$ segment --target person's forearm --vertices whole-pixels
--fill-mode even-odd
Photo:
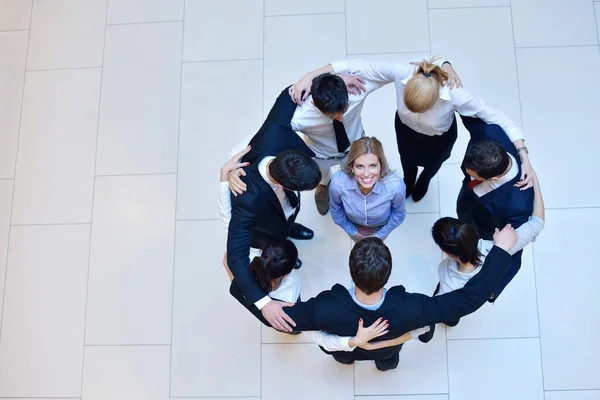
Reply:
[[[513,142],[513,143],[515,147],[518,151],[518,153],[522,163],[530,162],[527,150],[525,148],[525,144],[524,139],[519,139],[514,141]]]
[[[544,203],[540,187],[539,182],[536,177],[534,181],[533,191],[534,189],[534,206],[532,216],[538,217],[543,220],[545,220],[545,214]]]
[[[304,75],[302,79],[307,79],[312,81],[314,79],[318,76],[323,74],[326,73],[333,73],[333,68],[330,63],[326,65],[321,67]]]
[[[390,347],[398,346],[406,342],[411,340],[411,337],[410,333],[406,333],[401,336],[394,339],[390,339],[376,342],[372,343],[367,343],[360,347],[368,350],[375,350],[383,348]],[[352,347],[351,341],[349,343]]]

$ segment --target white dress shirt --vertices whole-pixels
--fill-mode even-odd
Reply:
[[[505,184],[509,182],[517,176],[519,171],[517,161],[513,155],[507,153],[511,159],[512,163],[510,170],[503,176],[495,180],[485,180],[481,183],[473,187],[473,191],[479,198],[487,194]]]
[[[259,163],[258,168],[259,172],[263,178],[270,186],[275,193],[281,205],[285,215],[286,219],[289,219],[293,214],[295,210],[290,204],[288,199],[283,188],[277,185],[270,180],[267,173],[267,166],[269,162],[276,158],[272,156],[267,156]]]
[[[449,130],[454,119],[454,110],[463,116],[479,118],[489,124],[497,124],[504,130],[512,142],[523,138],[522,130],[517,126],[511,118],[487,105],[483,99],[475,96],[464,88],[455,88],[451,90],[444,86],[440,87],[440,96],[433,108],[423,113],[412,113],[404,104],[404,88],[409,79],[413,76],[416,67],[406,62],[372,61],[359,60],[344,60],[331,63],[335,73],[347,73],[359,75],[366,80],[383,85],[394,81],[396,87],[398,114],[402,122],[416,132],[431,136],[441,135]]]
[[[301,105],[297,107],[291,122],[291,127],[296,131],[302,132],[307,137],[303,138],[308,146],[315,154],[317,158],[325,159],[329,157],[338,157],[342,155],[338,150],[333,123],[333,119],[326,116],[312,103],[312,95],[309,95]],[[376,82],[365,82],[366,92],[362,92],[358,95],[349,93],[349,106],[343,117],[343,122],[350,144],[364,136],[364,131],[361,116],[364,101],[368,94],[384,85]]]

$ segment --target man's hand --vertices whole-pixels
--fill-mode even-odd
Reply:
[[[280,331],[287,332],[292,332],[293,330],[289,324],[295,327],[296,325],[294,321],[283,311],[282,307],[286,306],[289,307],[294,305],[294,303],[283,302],[277,301],[272,300],[262,307],[261,312],[263,316],[269,323],[272,327]]]
[[[312,80],[313,80],[310,76],[306,75],[294,84],[287,90],[294,103],[299,105],[308,97],[311,92]]]
[[[364,344],[377,337],[382,336],[388,333],[389,324],[387,320],[383,320],[382,318],[378,318],[372,325],[366,328],[363,326],[363,322],[362,317],[359,321],[358,327],[356,335],[349,340],[349,346],[354,347],[359,347],[364,345]]]
[[[528,157],[525,157],[522,162],[521,167],[521,177],[520,181],[515,184],[514,187],[519,187],[521,191],[526,190],[533,187],[533,180],[536,175],[531,165]]]
[[[462,87],[462,82],[460,78],[456,72],[453,68],[449,63],[446,63],[441,66],[442,70],[448,74],[448,78],[446,84],[446,85],[449,89],[453,89],[454,87],[458,88]]]
[[[510,250],[516,242],[518,238],[518,236],[515,231],[510,224],[507,224],[501,231],[497,228],[495,228],[495,232],[493,236],[493,240],[495,245],[501,248],[506,251]]]
[[[346,85],[347,91],[351,94],[360,94],[362,90],[362,92],[366,92],[366,87],[365,89],[364,83],[365,83],[363,79],[355,75],[343,74],[337,75],[343,80]]]

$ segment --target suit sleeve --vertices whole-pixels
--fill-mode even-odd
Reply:
[[[325,291],[320,293],[317,297],[312,298],[305,302],[299,302],[291,307],[284,307],[284,310],[288,315],[296,324],[295,331],[304,331],[325,330],[318,321],[316,314],[316,310],[320,307],[327,307],[324,303],[329,296],[329,291]]]
[[[424,296],[424,306],[423,310],[424,326],[446,321],[453,321],[473,312],[482,306],[489,298],[497,286],[505,270],[510,266],[512,258],[509,253],[498,247],[494,246],[486,258],[481,271],[467,282],[463,288],[440,296],[428,297]]]
[[[289,87],[286,87],[281,93],[276,100],[267,117],[265,123],[269,122],[288,127],[290,127],[291,121],[297,106],[293,101],[291,97],[288,92]]]
[[[256,225],[256,215],[253,210],[256,202],[256,194],[248,191],[242,195],[232,198],[232,204],[231,219],[229,225],[227,243],[227,262],[237,284],[249,302],[254,303],[267,295],[260,287],[252,275],[249,270],[249,251],[253,236],[252,228]]]

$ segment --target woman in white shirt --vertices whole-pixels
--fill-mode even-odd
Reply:
[[[441,65],[435,64],[436,58],[421,63],[380,61],[344,60],[334,62],[307,74],[289,89],[291,96],[297,103],[310,93],[310,81],[320,73],[353,74],[380,87],[391,82],[395,82],[397,99],[397,111],[395,115],[395,124],[398,147],[404,172],[407,198],[412,195],[414,201],[419,201],[425,196],[430,181],[437,172],[444,161],[448,159],[457,136],[457,128],[454,111],[464,116],[480,118],[486,123],[500,125],[517,149],[522,161],[521,181],[518,185],[524,189],[531,187],[531,175],[533,171],[530,164],[527,149],[524,145],[522,130],[508,117],[501,112],[488,106],[483,99],[475,96],[461,86],[460,82],[447,61]],[[417,182],[417,166],[423,166],[424,169]],[[452,90],[453,82],[457,82],[457,87]]]
[[[439,283],[433,295],[441,295],[464,287],[468,281],[480,271],[487,255],[493,246],[493,241],[480,239],[474,226],[450,217],[445,217],[436,221],[432,229],[432,236],[435,242],[444,253],[446,257],[440,264],[438,268]],[[534,206],[532,216],[528,221],[515,230],[518,236],[518,240],[508,252],[512,255],[521,250],[534,240],[544,227],[545,221],[544,203],[537,175],[533,173]],[[418,339],[424,342],[429,341],[433,335],[434,325],[429,332]],[[454,326],[460,321],[446,321],[445,325]]]

